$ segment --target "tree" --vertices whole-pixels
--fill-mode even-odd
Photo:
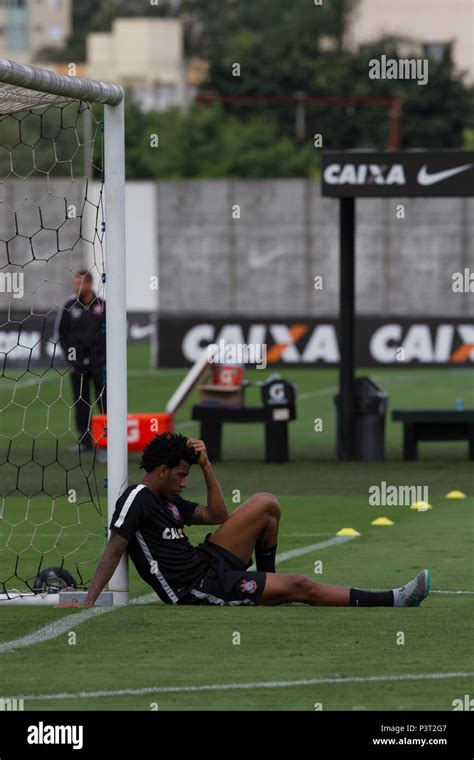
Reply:
[[[128,178],[172,179],[187,178],[259,178],[305,176],[316,176],[318,163],[317,153],[311,144],[299,148],[292,140],[279,136],[276,120],[265,117],[255,117],[244,122],[232,115],[226,115],[221,105],[217,103],[209,106],[193,105],[185,115],[177,107],[164,112],[143,112],[129,97],[126,109],[126,173]],[[156,148],[156,136],[159,142]]]
[[[396,58],[404,57],[408,39],[384,38],[358,53],[350,52],[345,44],[347,29],[358,0],[331,0],[318,7],[310,0],[161,0],[158,6],[152,6],[148,0],[85,0],[74,4],[76,32],[74,39],[78,45],[87,30],[108,30],[115,16],[137,15],[160,16],[179,15],[184,25],[186,54],[207,58],[210,65],[209,79],[201,88],[223,95],[294,95],[299,92],[321,96],[399,96],[403,104],[401,128],[402,148],[459,148],[463,146],[464,132],[474,122],[474,91],[455,70],[448,54],[442,61],[430,61],[429,83],[422,87],[412,80],[375,80],[368,77],[369,61],[384,54]],[[389,124],[386,110],[380,106],[351,107],[340,105],[306,107],[307,138],[303,145],[295,145],[295,107],[193,106],[184,117],[176,108],[164,113],[145,114],[129,99],[127,122],[128,176],[154,177],[289,176],[313,176],[318,167],[318,153],[313,146],[313,134],[321,133],[325,148],[386,148]],[[159,133],[161,148],[153,150],[149,146],[149,135]],[[235,62],[241,66],[240,76],[232,76]]]
[[[272,93],[287,94],[307,89],[309,77],[313,75],[315,64],[318,59],[320,42],[324,38],[332,39],[335,47],[341,50],[349,16],[359,0],[338,0],[318,6],[308,2],[295,2],[291,0],[196,0],[189,0],[186,6],[187,46],[188,53],[206,57],[210,64],[210,78],[206,86],[223,94],[268,94]],[[232,77],[231,67],[234,62],[239,62],[242,68],[242,76],[238,78]]]
[[[429,79],[427,85],[419,85],[415,79],[369,79],[367,73],[371,59],[379,59],[383,53],[389,58],[417,57],[415,45],[411,56],[407,56],[406,49],[409,40],[397,38],[384,38],[355,56],[348,56],[344,62],[345,77],[339,78],[337,65],[331,68],[332,75],[339,79],[340,94],[348,94],[368,96],[398,96],[402,99],[401,144],[402,149],[425,148],[463,148],[463,129],[474,121],[474,89],[464,83],[464,75],[456,72],[449,53],[441,61],[429,60]],[[339,142],[338,147],[373,147],[380,148],[384,146],[388,124],[386,119],[375,118],[377,112],[372,109],[361,109],[348,125],[342,125],[335,122],[334,116],[328,116],[328,127]],[[322,79],[315,79],[313,85],[327,92]],[[404,53],[400,52],[403,43]]]
[[[473,91],[455,70],[449,56],[439,63],[431,59],[429,83],[422,87],[412,80],[371,80],[368,76],[369,60],[384,53],[395,58],[406,57],[399,51],[411,40],[396,38],[384,38],[362,52],[350,53],[344,45],[347,29],[358,0],[335,0],[317,7],[311,2],[284,0],[191,0],[187,3],[187,45],[189,50],[207,57],[210,64],[210,77],[203,87],[222,95],[294,95],[299,92],[321,96],[398,96],[403,100],[402,147],[462,147],[463,129],[473,121]],[[308,134],[322,133],[325,148],[351,148],[362,147],[383,148],[387,145],[388,121],[386,110],[379,106],[350,107],[333,105],[306,107]],[[277,120],[278,134],[293,140],[295,128],[295,109],[291,106],[272,108],[227,106],[225,112],[237,115],[242,121],[266,114]],[[232,67],[237,62],[240,66],[240,76],[233,76]],[[418,57],[416,42],[412,40],[414,55]]]

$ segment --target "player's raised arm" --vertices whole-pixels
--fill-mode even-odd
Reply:
[[[187,443],[196,453],[199,457],[198,462],[203,473],[207,488],[207,505],[199,505],[194,512],[192,519],[192,523],[197,524],[222,524],[229,516],[222,489],[213,470],[212,465],[208,457],[205,444],[202,440],[189,438]]]
[[[100,594],[112,576],[128,544],[128,540],[124,538],[116,533],[112,533],[111,537],[103,553],[94,575],[85,600],[83,603],[68,603],[56,606],[59,607],[92,607]]]

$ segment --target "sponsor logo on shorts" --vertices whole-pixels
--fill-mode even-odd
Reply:
[[[244,578],[241,583],[241,590],[242,592],[253,593],[257,590],[257,585],[256,581],[252,579],[248,581]]]

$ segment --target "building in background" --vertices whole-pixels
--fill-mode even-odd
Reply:
[[[45,48],[62,48],[71,32],[72,26],[72,0],[0,0],[0,57],[9,58],[26,63],[30,63],[34,61],[39,51]]]
[[[197,60],[186,61],[184,54],[183,35],[183,26],[180,19],[163,18],[155,19],[147,18],[118,18],[113,21],[111,32],[99,32],[91,33],[87,36],[86,51],[86,75],[93,79],[118,82],[123,86],[133,88],[136,97],[145,110],[155,109],[163,110],[171,106],[178,106],[185,108],[195,94],[196,86],[208,74],[205,62]]]
[[[473,0],[396,0],[361,0],[354,12],[346,42],[350,50],[358,50],[384,36],[399,36],[416,41],[417,55],[441,60],[448,51],[457,70],[466,72],[468,81],[474,83],[474,52],[473,39],[474,5]]]

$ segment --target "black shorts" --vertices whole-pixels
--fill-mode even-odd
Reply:
[[[198,581],[192,590],[179,600],[178,604],[197,605],[218,605],[223,606],[254,605],[258,603],[265,587],[266,573],[257,571],[246,572],[247,568],[251,566],[251,562],[246,563],[226,549],[208,541],[209,533],[203,543],[199,544],[196,548],[205,552],[211,557],[211,564],[202,579]]]

